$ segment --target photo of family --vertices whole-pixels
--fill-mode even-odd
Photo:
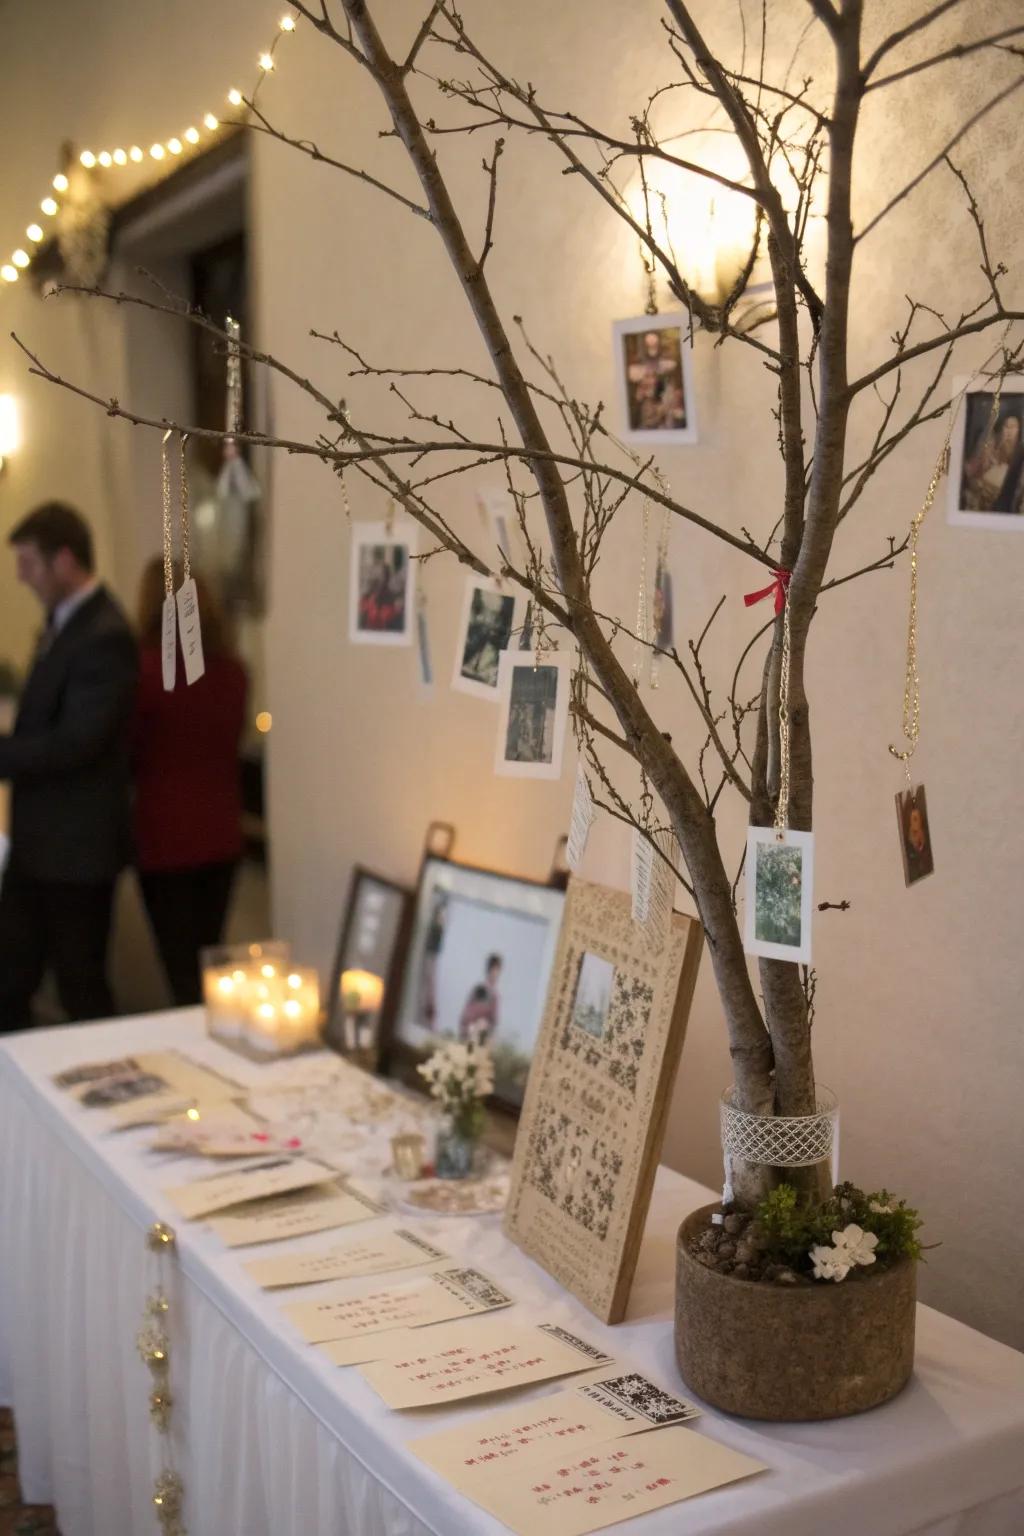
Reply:
[[[513,593],[501,590],[496,584],[471,576],[467,582],[453,684],[455,688],[493,701],[497,699],[500,654],[510,645],[515,619],[516,600]]]
[[[625,439],[631,442],[693,443],[697,441],[690,362],[691,346],[685,317],[677,315],[651,315],[615,323],[616,365]]]
[[[950,492],[949,521],[957,525],[993,529],[1024,529],[1024,378],[1006,378],[998,398],[992,390],[968,390],[964,397],[961,419],[956,433],[949,477]],[[957,386],[967,381],[954,381]]]
[[[499,689],[502,706],[495,767],[498,774],[543,778],[560,777],[567,720],[571,659],[567,653],[545,652],[539,658],[531,652],[507,651],[501,654],[499,670]]]
[[[356,644],[410,645],[413,631],[415,530],[411,527],[391,528],[385,523],[353,524],[352,537],[350,591],[350,639]]]
[[[934,872],[934,859],[928,819],[925,791],[923,785],[916,785],[899,792],[896,797],[896,803],[905,883],[908,887]]]
[[[545,1002],[564,902],[564,891],[431,858],[425,864],[417,904],[410,954],[395,1031],[396,1040],[424,1055],[443,1038],[486,1044],[494,1056],[496,1097],[515,1108],[521,1104],[534,1044]]]
[[[786,830],[780,836],[773,827],[753,827],[748,829],[745,881],[746,900],[744,948],[750,954],[810,964],[813,878],[813,834]]]

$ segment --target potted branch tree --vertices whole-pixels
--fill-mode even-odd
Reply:
[[[808,17],[828,53],[827,79],[793,86],[715,55],[685,0],[666,0],[663,18],[670,83],[735,136],[746,170],[732,178],[690,160],[659,130],[660,88],[621,131],[543,104],[539,90],[508,75],[477,42],[452,0],[435,0],[401,48],[382,39],[383,2],[292,3],[297,14],[375,85],[419,190],[412,195],[273,126],[261,104],[245,99],[250,126],[370,184],[434,228],[490,357],[491,371],[418,370],[473,381],[503,404],[504,431],[487,442],[433,410],[410,404],[410,429],[396,437],[360,424],[347,404],[272,356],[244,346],[248,357],[288,378],[323,410],[324,434],[307,443],[239,433],[241,440],[317,456],[340,476],[361,476],[384,491],[467,569],[517,583],[528,594],[537,623],[578,649],[573,723],[586,764],[621,816],[653,840],[661,829],[649,805],[635,809],[617,788],[605,754],[637,763],[675,837],[685,882],[704,926],[735,1073],[725,1110],[732,1201],[692,1215],[679,1232],[677,1351],[682,1375],[708,1400],[734,1412],[777,1418],[819,1418],[864,1409],[897,1393],[912,1369],[917,1217],[889,1195],[832,1186],[828,1156],[829,1107],[816,1087],[811,1052],[811,976],[792,961],[761,958],[754,983],[714,814],[723,786],[747,801],[751,826],[813,828],[811,730],[805,667],[811,621],[823,595],[858,572],[830,573],[836,530],[877,469],[916,427],[943,414],[936,395],[958,340],[999,326],[1002,350],[989,375],[1003,374],[1018,357],[1006,338],[1021,314],[1005,305],[976,200],[952,159],[958,139],[1016,86],[1001,88],[927,170],[956,169],[977,231],[985,291],[954,319],[928,316],[914,303],[887,359],[858,378],[848,372],[849,299],[857,242],[852,219],[853,155],[866,96],[914,74],[926,90],[937,71],[983,49],[1000,65],[1022,26],[957,38],[955,46],[928,48],[936,22],[957,3],[922,8],[895,31],[880,33],[888,8],[861,0],[808,0]],[[623,219],[694,332],[743,350],[775,376],[784,490],[760,540],[702,515],[670,492],[653,462],[628,457],[605,426],[601,406],[581,403],[500,304],[489,282],[502,151],[513,135],[537,135],[550,145],[554,167],[589,185],[612,219]],[[734,687],[723,716],[715,707],[697,644],[662,654],[686,681],[721,782],[715,786],[682,759],[622,657],[622,640],[658,649],[648,637],[600,614],[591,590],[602,539],[612,517],[636,519],[642,501],[744,554],[778,601],[741,661],[762,663],[756,696],[745,706]],[[623,196],[616,172],[641,177],[660,163],[710,179],[751,205],[752,247],[729,291],[712,300],[694,288],[652,216],[648,198],[639,214]],[[442,511],[430,488],[433,463],[504,464],[527,555],[493,570]],[[439,133],[491,134],[484,228],[472,239],[436,152]],[[851,467],[846,448],[851,407],[878,391],[883,416],[869,456]],[[827,232],[822,284],[806,262],[807,216],[821,181]],[[771,314],[744,321],[744,292],[763,255],[771,272]],[[933,370],[916,404],[899,394],[905,365],[920,360]],[[67,385],[121,418],[159,428],[185,425],[140,417],[79,385]],[[354,374],[391,379],[333,333]],[[887,547],[865,570],[888,568],[908,544]],[[190,322],[229,339],[207,316],[181,307]],[[809,1134],[814,1152],[795,1157],[791,1146]],[[912,38],[927,49],[907,64],[904,49]],[[36,372],[66,383],[30,353]]]

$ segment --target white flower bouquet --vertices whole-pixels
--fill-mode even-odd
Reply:
[[[418,1066],[418,1072],[429,1084],[430,1092],[444,1114],[449,1117],[457,1134],[473,1140],[480,1135],[484,1124],[484,1100],[494,1089],[494,1073],[492,1057],[487,1047],[471,1040],[467,1042],[451,1041],[443,1043],[427,1061]]]

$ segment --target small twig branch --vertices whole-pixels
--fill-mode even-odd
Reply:
[[[925,29],[945,13],[961,4],[964,0],[940,0],[940,2],[905,26],[889,35],[879,44],[863,66],[861,72],[861,77],[864,82],[868,82],[882,59],[909,37]]]
[[[890,85],[950,60],[959,59],[985,48],[995,48],[1009,38],[1024,34],[1024,24],[1006,28],[1000,32],[966,43],[958,43],[935,55],[875,80],[866,87],[866,93]]]

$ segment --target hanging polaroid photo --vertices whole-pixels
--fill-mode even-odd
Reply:
[[[949,483],[948,522],[954,525],[979,529],[1024,531],[1024,375],[1008,375],[1003,379],[998,401],[990,381],[959,378],[953,380],[954,399],[966,390],[951,444]]]
[[[545,651],[538,654],[507,650],[501,653],[499,668],[499,700],[501,705],[495,767],[498,775],[553,779],[560,778],[568,717],[569,697],[573,658],[568,652]]]
[[[653,638],[654,645],[660,650],[670,652],[674,645],[672,587],[672,578],[666,562],[659,558],[656,569],[652,602]]]
[[[648,445],[694,444],[698,439],[692,375],[692,345],[688,315],[677,312],[664,315],[650,315],[614,322],[615,367],[622,419],[622,436],[626,442]]]
[[[349,637],[352,643],[382,645],[411,645],[415,621],[415,561],[417,528],[410,522],[353,523],[350,559],[350,592]]]
[[[511,645],[516,613],[516,598],[513,592],[488,579],[471,574],[467,579],[457,646],[452,687],[480,698],[497,702],[500,654]]]
[[[900,837],[900,843],[905,882],[908,887],[934,872],[934,861],[924,786],[919,784],[905,789],[895,795]]]
[[[780,839],[775,827],[749,827],[745,871],[745,918],[744,949],[748,954],[809,964],[811,959],[813,884],[813,834],[786,829]]]
[[[479,493],[478,504],[498,554],[503,562],[510,565],[515,564],[519,545],[519,535],[518,516],[515,503],[507,490],[487,490]]]

